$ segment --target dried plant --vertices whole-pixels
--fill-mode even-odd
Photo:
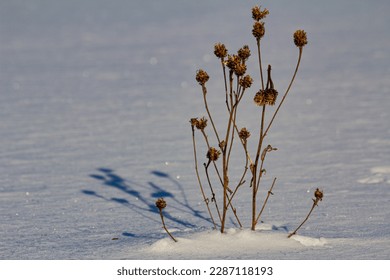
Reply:
[[[159,210],[160,215],[162,223],[164,229],[171,238],[173,241],[177,242],[177,241],[173,236],[168,230],[166,227],[164,220],[163,212],[162,211],[167,205],[166,201],[162,198],[158,198],[160,199],[157,199],[155,204],[156,206]]]
[[[251,156],[247,146],[249,137],[253,137],[251,132],[245,127],[239,129],[237,115],[238,109],[245,94],[253,85],[253,78],[247,74],[247,64],[251,55],[251,51],[248,45],[244,45],[235,54],[229,54],[226,46],[222,43],[215,43],[214,48],[214,54],[219,59],[222,71],[225,92],[224,96],[227,115],[224,132],[222,134],[218,129],[209,108],[207,96],[207,83],[210,77],[205,70],[199,69],[196,73],[196,80],[201,87],[204,105],[207,117],[197,118],[192,118],[190,122],[192,130],[192,138],[195,166],[195,170],[201,193],[214,228],[220,227],[222,234],[225,230],[228,211],[231,210],[239,226],[242,227],[238,214],[234,206],[236,194],[246,182],[246,178],[249,176],[248,184],[251,190],[251,230],[255,229],[275,185],[276,179],[275,177],[259,212],[257,209],[259,192],[262,180],[266,173],[264,165],[267,154],[278,149],[265,144],[266,137],[277,115],[289,92],[297,74],[300,65],[303,49],[307,42],[306,32],[298,29],[293,35],[293,42],[299,49],[297,63],[291,79],[279,102],[278,101],[279,92],[275,88],[271,74],[272,68],[269,64],[266,71],[266,78],[264,78],[261,48],[261,43],[265,35],[265,19],[269,14],[269,10],[256,6],[251,9],[254,21],[252,32],[256,42],[257,58],[257,63],[259,70],[259,89],[254,95],[253,100],[255,104],[260,107],[260,118],[257,142],[255,149],[256,153]],[[207,149],[204,167],[208,190],[204,188],[198,166],[198,152],[196,138],[196,131],[199,131]],[[233,179],[230,170],[232,151],[238,146],[242,147],[244,162],[242,173],[238,177]],[[266,122],[266,109],[270,106],[276,106],[276,109],[272,110],[268,122]],[[211,131],[212,137],[217,141],[217,145],[212,145],[206,129]],[[211,211],[210,202],[214,205],[215,210]],[[212,174],[216,175],[214,180],[210,179]],[[211,128],[207,129],[209,123],[211,123]]]
[[[296,234],[296,233],[308,219],[310,216],[315,207],[318,206],[318,202],[321,201],[322,201],[323,195],[323,191],[322,191],[317,188],[315,192],[314,193],[315,199],[311,199],[313,200],[313,204],[309,212],[306,217],[303,221],[293,232],[288,235],[288,238]]]

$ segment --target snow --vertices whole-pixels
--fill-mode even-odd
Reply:
[[[231,52],[248,43],[254,56],[255,43],[251,35],[250,8],[259,1],[103,1],[82,1],[17,0],[0,2],[0,259],[236,259],[390,259],[389,195],[390,191],[390,132],[389,119],[390,89],[389,2],[384,0],[368,1],[261,1],[261,5],[269,9],[263,46],[264,64],[272,64],[274,84],[281,93],[288,85],[298,53],[290,38],[296,29],[306,29],[309,43],[304,50],[301,68],[285,105],[269,133],[268,143],[279,149],[267,158],[266,183],[277,177],[277,182],[262,218],[263,222],[254,233],[248,230],[250,222],[247,185],[243,188],[235,204],[246,229],[238,230],[233,219],[227,223],[228,232],[223,235],[213,230],[200,194],[193,166],[190,118],[205,116],[200,89],[194,78],[198,67],[207,70],[210,76],[208,87],[209,102],[217,124],[225,115],[225,108],[218,105],[224,92],[218,61],[212,55],[214,42],[223,42]],[[242,125],[254,132],[258,129],[259,110],[252,103],[255,86],[244,98],[239,118]],[[290,240],[286,237],[305,217],[311,206],[313,191],[318,187],[324,190],[324,197],[306,224]],[[172,242],[161,227],[160,217],[154,203],[158,197],[164,197],[168,205],[164,212],[167,226],[180,242]],[[248,65],[248,74],[256,75],[257,69],[255,63]],[[238,176],[239,165],[232,172]],[[251,137],[248,146],[255,147]]]

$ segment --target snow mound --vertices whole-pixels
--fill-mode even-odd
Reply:
[[[370,171],[372,175],[368,177],[363,178],[358,180],[357,182],[363,184],[377,184],[386,182],[386,183],[390,184],[390,166],[378,166],[370,169]]]
[[[218,231],[207,231],[195,233],[187,236],[179,238],[177,243],[173,242],[170,238],[165,238],[156,242],[149,247],[144,249],[146,253],[157,257],[160,256],[168,257],[190,258],[194,259],[199,258],[212,258],[225,257],[237,258],[237,256],[252,255],[263,255],[268,252],[285,251],[296,250],[300,248],[324,246],[327,241],[323,238],[313,238],[296,235],[291,238],[287,238],[287,232],[280,230],[273,226],[262,226],[263,228],[256,231],[235,229],[229,229],[226,233],[222,234]]]

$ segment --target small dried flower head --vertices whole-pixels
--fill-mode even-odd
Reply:
[[[252,9],[252,18],[257,21],[259,21],[265,18],[269,13],[270,12],[266,9],[262,10],[260,9],[262,8],[256,5]]]
[[[323,195],[323,191],[322,191],[318,188],[317,188],[314,194],[315,197],[317,201],[320,200],[322,201]]]
[[[301,48],[307,44],[308,43],[307,38],[306,32],[303,30],[297,30],[294,34],[293,36],[295,45],[300,48]]]
[[[243,77],[239,80],[240,87],[241,86],[245,89],[250,87],[252,84],[253,80],[250,75],[247,75]]]
[[[266,104],[267,104],[272,106],[276,104],[275,103],[277,98],[278,93],[275,89],[271,88],[266,90],[266,102],[265,100]]]
[[[276,100],[278,93],[275,89],[271,88],[270,89],[260,90],[255,94],[254,100],[255,104],[259,106],[268,105],[275,105]]]
[[[160,211],[166,207],[167,205],[166,201],[162,198],[158,198],[160,199],[157,199],[155,204],[156,206]]]
[[[220,151],[212,147],[210,147],[207,153],[207,155],[206,155],[209,160],[214,161],[218,160],[219,157],[221,153]]]
[[[226,66],[232,71],[234,71],[236,68],[238,64],[240,64],[241,61],[239,57],[237,56],[239,55],[228,55],[227,61],[226,62]]]
[[[245,73],[247,68],[245,64],[241,63],[238,63],[235,68],[234,71],[234,73],[238,76],[243,76]]]
[[[206,71],[205,71],[201,69],[199,69],[196,74],[196,80],[200,85],[204,85],[209,79],[209,77]]]
[[[259,40],[264,36],[265,32],[264,22],[260,22],[256,21],[253,26],[252,33],[255,38]]]
[[[249,48],[248,45],[244,45],[243,47],[238,50],[238,55],[241,59],[243,63],[244,62],[250,57],[251,53]]]
[[[257,106],[261,106],[266,105],[266,94],[265,90],[260,90],[255,94],[254,101]]]
[[[196,125],[195,123],[196,128],[200,130],[204,130],[206,128],[207,124],[207,119],[204,117],[202,117],[199,121],[198,119]]]
[[[224,44],[220,43],[216,43],[214,46],[214,53],[217,57],[222,59],[223,58],[227,56],[227,52],[228,52]]]
[[[239,136],[242,140],[246,141],[250,136],[251,135],[249,131],[244,127],[245,128],[242,128],[239,132]]]
[[[191,118],[190,121],[191,126],[193,127],[197,126],[198,122],[199,122],[197,118]]]

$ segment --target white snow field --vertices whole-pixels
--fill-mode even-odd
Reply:
[[[208,1],[44,0],[0,0],[0,259],[365,259],[390,259],[390,37],[389,0],[338,0]],[[243,186],[234,203],[245,229],[239,230],[230,212],[225,235],[213,230],[195,176],[191,135],[190,118],[205,116],[201,89],[195,80],[196,69],[203,68],[209,73],[208,98],[219,130],[223,130],[226,113],[222,73],[218,60],[213,54],[214,43],[223,42],[231,53],[247,43],[252,51],[247,71],[256,80],[242,101],[238,123],[253,132],[248,144],[252,152],[259,129],[260,110],[253,102],[253,96],[260,86],[256,64],[255,40],[252,35],[251,8],[258,3],[270,10],[262,43],[263,63],[272,65],[275,86],[281,94],[285,91],[294,69],[298,52],[292,41],[293,31],[303,29],[307,32],[309,44],[304,48],[301,67],[291,91],[267,138],[267,143],[279,149],[267,157],[265,182],[277,177],[277,181],[257,230],[250,231],[250,187]],[[314,190],[318,187],[324,191],[324,197],[307,222],[292,239],[286,235],[295,229],[310,210]],[[180,242],[174,243],[163,230],[155,200],[162,196],[169,204],[164,210],[167,227]],[[239,176],[243,164],[240,160],[231,170],[233,176]],[[264,199],[268,185],[262,185],[260,201]],[[199,145],[199,157],[206,153]]]

